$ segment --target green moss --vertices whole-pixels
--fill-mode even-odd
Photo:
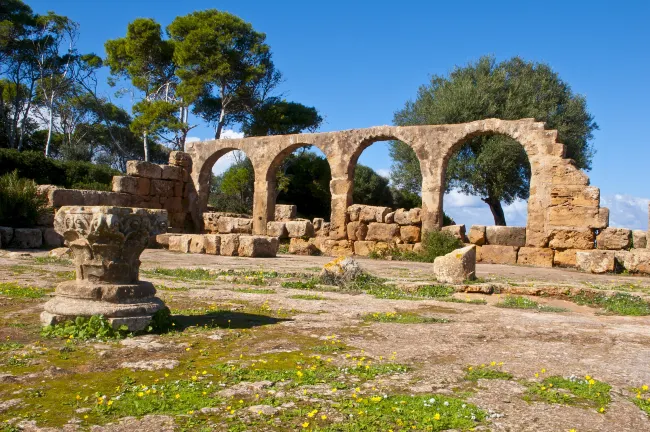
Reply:
[[[44,257],[35,257],[34,260],[36,264],[47,265],[45,264],[64,265],[72,265],[72,261],[68,259],[58,257],[46,256]]]

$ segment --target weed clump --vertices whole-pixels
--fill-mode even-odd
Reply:
[[[0,295],[12,298],[28,298],[35,299],[44,297],[46,292],[41,288],[29,286],[21,286],[16,283],[12,282],[7,282],[5,283],[0,283]]]
[[[43,327],[40,334],[44,337],[53,338],[79,339],[84,340],[96,338],[99,339],[121,339],[127,337],[129,332],[127,326],[121,326],[115,330],[110,322],[104,317],[100,315],[95,315],[90,317],[77,317],[73,320]]]
[[[509,380],[513,378],[512,374],[509,373],[502,370],[503,363],[491,362],[489,365],[483,364],[475,366],[468,366],[466,372],[464,379],[470,381],[477,381],[480,379],[496,379]]]
[[[526,392],[525,399],[529,401],[538,400],[549,403],[581,406],[595,408],[600,412],[604,412],[611,400],[610,392],[611,386],[604,382],[593,379],[591,376],[587,375],[583,378],[573,376],[566,378],[558,376],[552,376],[545,379],[540,383],[535,383],[530,386]]]
[[[377,312],[367,314],[362,317],[364,321],[369,322],[395,323],[404,324],[429,323],[447,323],[450,321],[442,318],[426,317],[414,313],[404,312],[399,313],[397,312],[387,312],[383,313]]]
[[[555,307],[551,306],[541,305],[537,302],[522,296],[513,296],[507,295],[503,300],[495,305],[495,306],[503,308],[522,309],[539,311],[540,312],[565,312],[568,310],[564,308]]]
[[[638,296],[624,293],[617,293],[611,296],[603,294],[599,294],[591,296],[584,293],[580,293],[570,298],[577,304],[603,308],[607,313],[615,315],[634,316],[643,316],[650,315],[650,304]]]

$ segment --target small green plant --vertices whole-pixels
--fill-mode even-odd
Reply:
[[[529,310],[533,310],[541,312],[565,312],[568,310],[564,308],[555,307],[551,306],[541,305],[537,302],[522,296],[514,296],[506,295],[502,301],[495,304],[495,306],[503,308],[524,309]]]
[[[318,280],[314,278],[303,281],[288,281],[282,282],[281,286],[285,288],[298,289],[307,290],[311,290],[315,289],[317,284],[318,284]]]
[[[632,400],[635,405],[644,412],[645,412],[648,417],[650,417],[650,393],[648,385],[643,385],[639,388],[632,388],[631,390],[635,393],[635,397]]]
[[[48,264],[63,265],[71,265],[72,261],[68,259],[57,257],[50,256],[47,256],[43,257],[38,257],[34,258],[35,263],[44,265]]]
[[[328,298],[319,295],[305,294],[300,294],[296,295],[293,295],[288,298],[294,299],[307,300],[325,300]]]
[[[363,320],[367,322],[397,323],[402,324],[429,323],[446,323],[450,320],[440,318],[426,317],[414,313],[406,312],[399,313],[397,312],[386,312],[382,313],[378,312],[363,315]]]
[[[231,291],[243,293],[260,294],[274,294],[277,292],[273,289],[267,288],[236,288]]]
[[[634,316],[643,316],[650,315],[650,303],[637,296],[625,293],[617,293],[611,296],[603,294],[593,294],[582,292],[570,298],[577,304],[603,308],[607,313],[615,315]]]
[[[540,400],[549,403],[581,406],[594,408],[601,412],[604,412],[611,400],[610,392],[611,386],[604,382],[593,379],[591,376],[587,375],[583,378],[573,376],[566,378],[558,376],[552,376],[545,379],[540,383],[534,383],[530,385],[524,397],[527,401]]]
[[[480,379],[497,379],[508,380],[512,379],[513,375],[502,370],[503,363],[492,362],[489,364],[484,364],[473,366],[468,366],[466,372],[464,379],[470,381],[477,381]]]
[[[12,282],[7,282],[3,283],[0,283],[0,295],[12,298],[30,298],[34,299],[41,298],[45,295],[46,291],[41,288],[29,286],[21,286],[16,283]]]
[[[15,227],[27,227],[35,225],[38,216],[44,212],[47,204],[46,198],[38,194],[37,184],[33,180],[19,177],[17,169],[15,171],[0,176],[0,225]]]
[[[125,338],[129,332],[127,326],[122,326],[118,329],[114,329],[110,322],[102,316],[98,315],[88,317],[78,317],[71,321],[67,321],[53,325],[44,327],[41,332],[42,336],[52,338],[56,337],[60,338],[77,339],[85,340],[93,338],[102,339],[116,339]]]
[[[13,342],[0,342],[0,351],[11,351],[19,349],[23,347],[24,345],[19,343]]]

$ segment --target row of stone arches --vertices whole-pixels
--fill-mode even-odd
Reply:
[[[334,239],[345,239],[346,209],[352,202],[352,194],[354,171],[361,153],[376,141],[399,140],[412,147],[420,163],[422,178],[422,221],[424,230],[439,229],[442,225],[442,203],[445,173],[449,160],[465,141],[477,135],[500,134],[508,136],[519,142],[525,150],[531,166],[530,195],[528,203],[527,242],[532,246],[544,246],[547,231],[554,223],[546,210],[551,204],[551,190],[554,185],[584,187],[590,184],[587,176],[572,165],[571,161],[564,158],[564,145],[556,142],[557,132],[544,129],[544,124],[531,119],[513,120],[488,119],[463,124],[418,126],[385,126],[336,132],[217,140],[189,143],[187,150],[192,159],[192,177],[196,192],[190,199],[190,209],[199,222],[199,216],[207,207],[211,169],[218,159],[234,149],[244,152],[251,161],[255,172],[255,185],[253,211],[253,230],[255,234],[265,234],[267,223],[273,220],[276,194],[275,178],[277,169],[286,157],[302,146],[314,146],[324,154],[330,166],[331,226],[330,236]]]

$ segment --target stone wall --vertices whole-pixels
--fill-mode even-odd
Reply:
[[[156,242],[158,246],[174,252],[197,254],[205,254],[227,256],[254,257],[275,257],[278,251],[279,241],[276,237],[268,236],[258,236],[242,234],[177,234],[170,233],[166,234],[161,234],[156,236]]]

